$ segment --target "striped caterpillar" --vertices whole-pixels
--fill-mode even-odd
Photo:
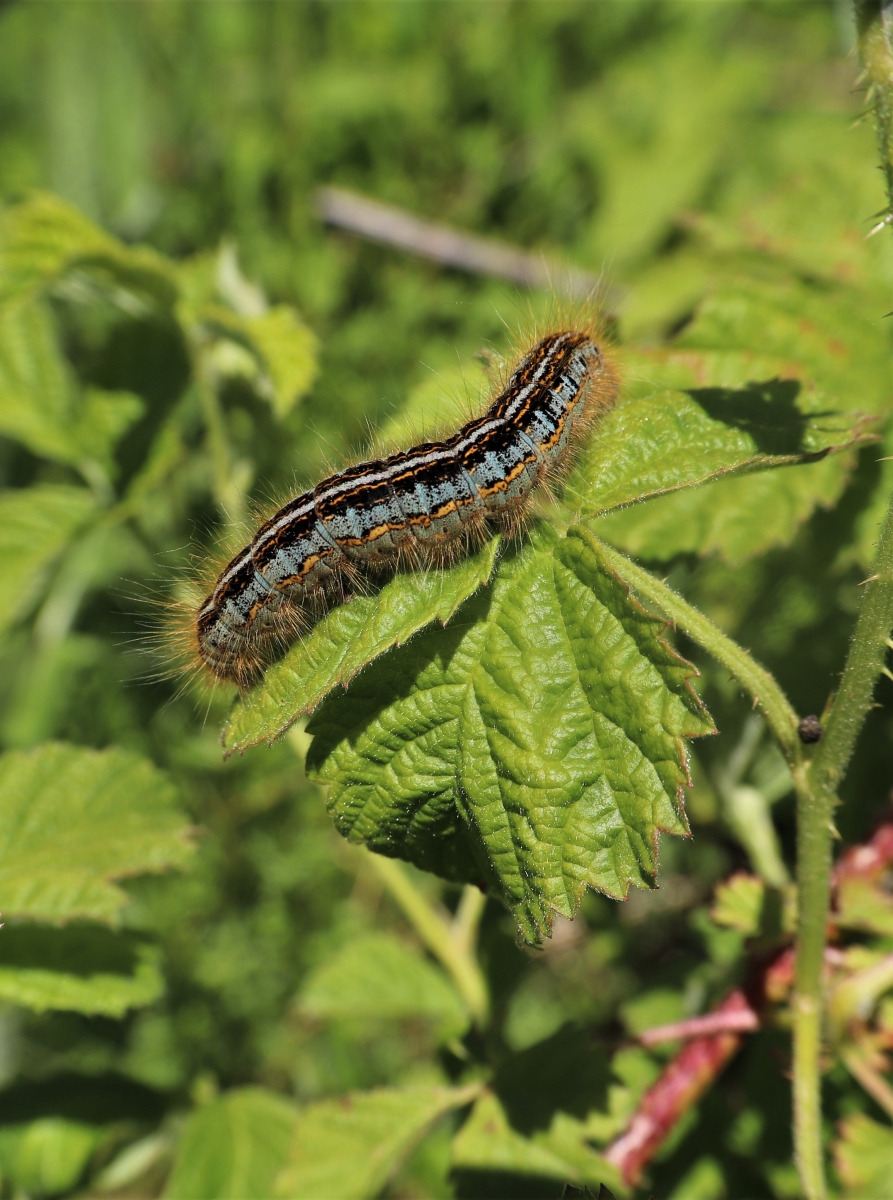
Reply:
[[[292,641],[333,599],[344,599],[347,585],[358,583],[362,574],[404,561],[414,567],[443,562],[481,540],[492,526],[512,534],[519,529],[532,489],[561,470],[571,446],[598,412],[614,400],[618,385],[616,374],[599,345],[588,332],[566,330],[543,337],[522,358],[487,411],[444,440],[425,443],[378,460],[364,462],[332,475],[280,508],[221,572],[213,589],[195,614],[194,627],[199,659],[212,675],[246,689],[258,679],[276,646]]]

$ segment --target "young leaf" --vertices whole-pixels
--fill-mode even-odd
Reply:
[[[409,947],[392,935],[385,933],[370,933],[345,945],[311,974],[302,987],[300,1001],[301,1009],[316,1018],[369,1020],[419,1018],[434,1022],[445,1039],[460,1035],[468,1025],[468,1014],[459,996],[445,975],[425,959],[420,952]]]
[[[9,753],[0,757],[0,887],[4,914],[60,923],[80,916],[114,925],[128,895],[113,881],[137,874],[184,866],[192,855],[192,847],[170,783],[150,762],[120,748],[100,751],[61,744],[44,744],[30,751]]]
[[[95,499],[85,488],[45,484],[25,489],[0,492],[0,630],[26,611],[35,598],[46,572],[56,557],[75,536],[95,517],[97,510]]]
[[[431,630],[375,662],[344,695],[330,698],[312,718],[308,770],[331,787],[329,807],[339,831],[347,838],[455,880],[488,881],[512,908],[523,936],[532,942],[549,932],[554,911],[572,917],[587,886],[622,897],[631,883],[644,887],[656,870],[657,831],[687,832],[680,794],[687,781],[685,738],[713,731],[711,722],[689,685],[693,669],[662,639],[664,623],[646,613],[601,558],[598,543],[579,528],[560,540],[542,530],[518,555],[506,561],[493,587],[469,600],[446,630]]]
[[[228,752],[241,751],[262,741],[272,742],[304,713],[313,710],[328,692],[340,684],[345,686],[372,660],[393,646],[400,646],[432,621],[448,622],[460,604],[490,579],[498,553],[499,539],[493,539],[476,554],[443,571],[414,572],[396,576],[374,596],[354,596],[350,602],[336,607],[267,672],[261,685],[238,701],[224,730],[223,741]]]
[[[479,1092],[477,1084],[462,1088],[426,1087],[372,1090],[310,1105],[299,1114],[287,1163],[275,1182],[275,1195],[282,1197],[336,1197],[340,1200],[372,1200],[418,1142],[439,1117],[470,1102]]]
[[[297,1112],[296,1108],[276,1093],[256,1087],[231,1091],[194,1112],[189,1119],[181,1139],[173,1169],[163,1194],[165,1200],[228,1200],[236,1196],[264,1200],[273,1195],[273,1179],[286,1161]]]
[[[760,931],[766,892],[765,882],[758,877],[739,872],[717,886],[711,916],[716,923],[727,928],[735,929],[748,936],[754,936]]]

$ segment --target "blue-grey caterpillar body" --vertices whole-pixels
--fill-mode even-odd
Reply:
[[[525,354],[488,410],[443,441],[427,442],[385,458],[358,464],[331,476],[283,506],[260,528],[249,545],[228,563],[194,619],[198,651],[202,664],[215,676],[243,688],[252,685],[269,661],[272,647],[292,640],[334,598],[344,598],[345,586],[363,572],[406,559],[412,566],[446,561],[450,555],[482,539],[490,525],[514,532],[534,487],[561,467],[573,440],[617,394],[617,376],[597,343],[586,332],[562,331],[543,338]]]

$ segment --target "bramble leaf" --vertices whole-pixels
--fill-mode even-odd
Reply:
[[[275,1194],[282,1197],[336,1197],[340,1200],[372,1200],[418,1142],[439,1117],[472,1101],[479,1091],[477,1084],[462,1088],[432,1087],[421,1086],[367,1091],[310,1105],[299,1114],[288,1161],[276,1180]]]
[[[445,1038],[459,1036],[467,1027],[469,1018],[461,999],[445,975],[416,951],[388,933],[371,933],[348,943],[320,965],[305,982],[300,995],[300,1006],[303,1011],[317,1018],[370,1020],[420,1018],[434,1023]]]
[[[46,484],[25,489],[0,492],[0,628],[5,627],[27,610],[36,597],[44,575],[56,557],[97,512],[96,500],[85,488]]]
[[[46,193],[35,193],[26,202],[9,208],[0,218],[0,303],[30,301],[42,290],[79,268],[89,269],[106,277],[111,285],[128,293],[131,306],[134,299],[146,299],[168,310],[176,300],[175,275],[170,265],[151,249],[126,246],[100,229],[73,207],[57,197]]]
[[[646,613],[600,557],[598,543],[583,529],[574,529],[563,540],[541,531],[520,553],[505,562],[493,586],[470,600],[444,632],[429,631],[377,661],[344,695],[330,698],[312,718],[308,770],[331,787],[329,809],[343,836],[452,879],[488,883],[508,902],[524,937],[533,942],[550,930],[554,911],[572,917],[587,886],[623,897],[630,883],[645,887],[656,870],[657,831],[687,832],[680,792],[687,781],[685,738],[713,731],[711,723],[688,683],[693,671],[663,640],[664,623]]]
[[[556,1113],[548,1130],[537,1130],[529,1137],[512,1128],[498,1096],[486,1091],[477,1101],[470,1116],[454,1139],[452,1147],[452,1164],[454,1168],[538,1176],[570,1182],[580,1187],[598,1187],[603,1183],[619,1195],[626,1193],[619,1171],[591,1148],[584,1125],[563,1113]]]
[[[155,947],[142,946],[130,955],[132,961],[121,964],[123,970],[91,970],[90,960],[72,962],[70,971],[60,962],[58,956],[43,955],[46,960],[42,966],[12,966],[8,961],[11,955],[9,943],[23,930],[18,925],[9,925],[0,940],[0,1000],[34,1009],[38,1014],[53,1009],[93,1016],[123,1016],[130,1008],[140,1008],[157,1000],[165,988]],[[84,944],[71,939],[61,945],[64,959],[74,959]],[[36,949],[60,949],[59,945],[42,946],[42,938],[34,934],[53,934],[58,930],[27,931],[36,941]],[[125,960],[128,948],[121,942]]]
[[[893,1130],[875,1121],[863,1113],[854,1113],[841,1122],[840,1136],[835,1146],[835,1157],[840,1175],[847,1189],[846,1194],[852,1200],[893,1200]]]
[[[163,1195],[166,1200],[227,1200],[232,1197],[247,1197],[262,1200],[273,1195],[273,1180],[285,1162],[298,1110],[277,1093],[256,1087],[231,1091],[192,1113],[182,1137],[174,1166]]]
[[[310,389],[317,371],[317,340],[309,327],[300,320],[295,310],[287,306],[277,306],[261,315],[245,319],[244,324],[247,335],[259,354],[269,376],[272,386],[271,403],[278,417],[285,417],[300,397]]]
[[[143,412],[143,402],[132,393],[104,391],[96,388],[81,389],[61,354],[48,306],[36,302],[23,306],[0,308],[0,433],[21,442],[39,456],[74,466],[91,478],[90,464],[99,464],[106,476],[109,471],[112,453],[120,437]]]
[[[398,575],[373,596],[358,596],[332,610],[276,664],[268,669],[261,684],[238,701],[224,731],[223,739],[227,752],[243,750],[262,741],[273,741],[304,713],[313,710],[330,690],[339,685],[346,686],[370,661],[393,646],[400,646],[432,621],[448,622],[461,603],[490,579],[498,553],[499,539],[493,539],[476,554],[448,569]]]
[[[678,349],[633,357],[628,365],[630,378],[621,403],[597,426],[588,450],[568,490],[568,498],[601,515],[598,533],[633,554],[661,560],[689,551],[706,553],[717,550],[734,561],[787,541],[818,504],[828,506],[838,499],[853,465],[853,453],[838,453],[875,438],[864,415],[839,412],[841,401],[821,393],[794,362],[738,351]],[[799,462],[811,462],[809,471],[766,470],[791,466]],[[610,511],[639,500],[649,500],[620,512]]]
[[[103,1133],[98,1127],[57,1117],[44,1117],[22,1125],[6,1125],[0,1132],[0,1171],[25,1194],[38,1196],[55,1195],[69,1191],[78,1183]]]
[[[175,793],[171,784],[151,763],[127,751],[115,749],[100,751],[50,742],[27,752],[12,752],[0,757],[0,891],[4,915],[61,923],[80,916],[114,925],[128,896],[114,881],[130,876],[184,866],[193,854],[186,826],[175,805]]]

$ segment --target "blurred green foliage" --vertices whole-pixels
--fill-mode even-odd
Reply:
[[[313,189],[328,182],[603,273],[618,292],[614,327],[634,395],[649,395],[660,363],[688,388],[692,355],[750,361],[742,379],[798,378],[811,410],[871,414],[884,434],[890,421],[890,245],[863,237],[883,199],[870,126],[859,117],[847,8],[824,3],[512,2],[160,3],[9,4],[0,11],[0,196],[4,202],[0,316],[0,900],[0,1173],[3,1195],[313,1195],[411,1198],[552,1196],[611,1177],[597,1151],[619,1133],[671,1051],[630,1043],[642,1028],[706,1011],[782,931],[776,919],[792,857],[793,813],[785,767],[729,678],[686,645],[720,736],[698,743],[688,806],[694,840],[663,839],[658,889],[619,904],[591,893],[541,953],[519,949],[510,914],[408,867],[396,883],[334,832],[322,792],[301,769],[310,737],[297,725],[275,746],[223,761],[217,734],[230,710],[228,696],[197,697],[166,677],[153,640],[157,605],[185,595],[191,558],[250,521],[252,506],[306,485],[397,418],[410,394],[454,392],[457,375],[483,346],[504,350],[516,326],[554,313],[555,300],[433,266],[320,226]],[[647,561],[775,672],[800,712],[820,712],[840,667],[892,476],[876,445],[817,463],[719,481],[598,518],[594,531]],[[751,1037],[717,1086],[664,1146],[641,1193],[681,1200],[793,1196],[785,1031],[772,1025]],[[843,1119],[835,1158],[844,1194],[867,1196],[892,1174],[888,1116],[856,1080],[843,1053],[827,1074],[828,1129]],[[889,802],[891,719],[880,706],[865,729],[839,817],[844,840],[862,839]],[[891,949],[876,892],[842,928],[859,930],[853,979]],[[879,1046],[893,1026],[888,1000],[873,994],[863,1016]],[[754,878],[711,905],[715,886],[736,870]],[[858,1045],[844,1004],[840,1045]]]

